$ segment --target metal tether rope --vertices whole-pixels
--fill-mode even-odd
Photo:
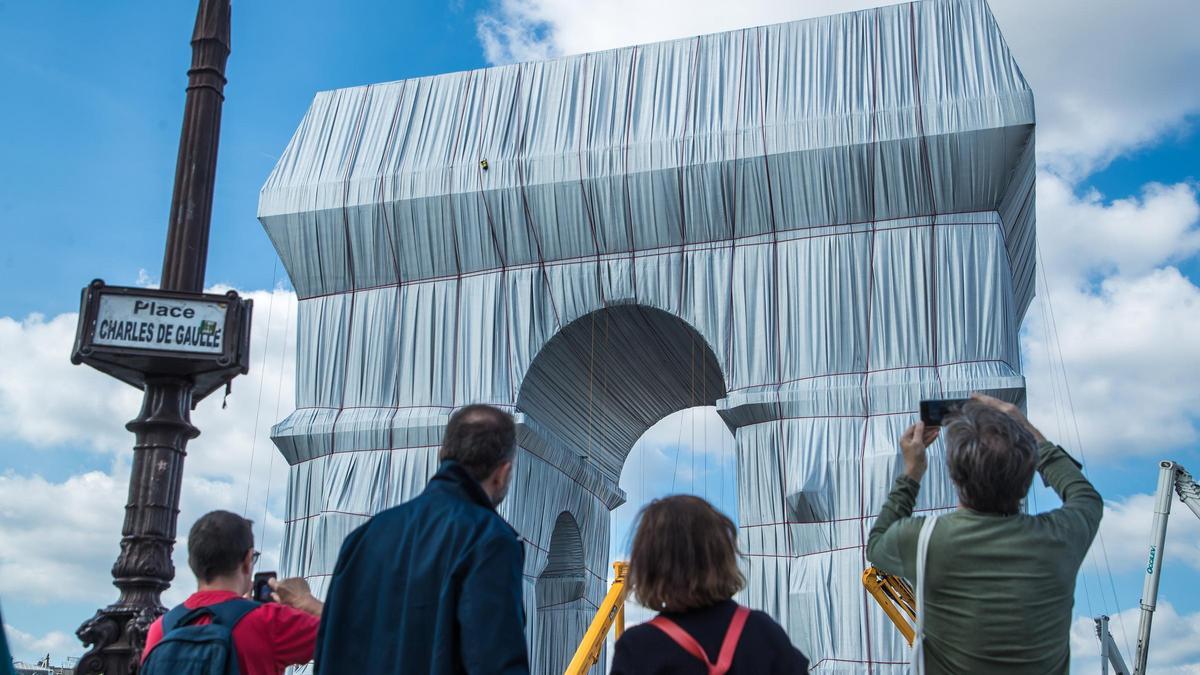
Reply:
[[[589,356],[588,379],[588,458],[590,462],[595,455],[594,450],[594,429],[595,425],[594,414],[594,377],[596,312],[592,312],[590,316],[590,333]]]
[[[695,413],[696,399],[695,365],[696,353],[696,343],[694,334],[690,334],[691,354],[689,363],[690,373],[689,407],[686,416],[690,419],[689,432],[689,445],[691,464],[691,493],[696,494],[696,446],[695,429],[696,417]]]
[[[292,302],[288,300],[285,314],[284,325],[284,341],[279,360],[279,374],[276,387],[276,401],[273,419],[279,420],[284,378],[288,353],[289,340],[292,331],[288,329],[291,315],[290,311]],[[271,452],[270,457],[263,509],[263,516],[260,523],[260,534],[259,541],[261,550],[267,550],[266,539],[267,530],[266,528],[274,462],[277,452]],[[310,563],[311,561],[311,548],[310,550]],[[266,356],[264,353],[264,365]]]
[[[251,456],[243,507],[242,516],[245,517],[248,511],[251,486],[253,482],[254,466],[256,454],[257,439],[263,400],[262,400],[266,375],[265,367],[259,375],[260,383],[257,399],[256,410],[252,431]],[[276,255],[273,266],[272,279],[269,294],[267,321],[267,326],[263,342],[264,363],[269,349],[275,291],[279,260]]]
[[[1042,277],[1043,287],[1046,292],[1046,304],[1051,319],[1050,327],[1053,337],[1058,364],[1062,374],[1064,388],[1066,395],[1067,409],[1072,425],[1084,474],[1090,479],[1090,474],[1071,393],[1069,378],[1066,369],[1061,347],[1049,284],[1045,274],[1045,267],[1039,243],[1036,249],[1038,261],[1038,269]],[[1110,589],[1115,603],[1115,615],[1125,643],[1126,653],[1133,654],[1120,611],[1120,603],[1116,590],[1108,554],[1102,531],[1097,529],[1097,540],[1100,545]],[[1099,586],[1101,577],[1098,564],[1093,557],[1093,565],[1096,569],[1097,582]],[[1107,608],[1107,602],[1103,594],[1103,586],[1101,585],[1102,604]]]
[[[700,382],[701,390],[700,405],[705,406],[704,414],[701,420],[702,428],[701,432],[703,473],[702,491],[702,495],[707,501],[708,497],[708,469],[707,454],[708,450],[707,427],[707,407],[708,403],[706,395],[706,354],[702,354],[701,359],[701,375]]]

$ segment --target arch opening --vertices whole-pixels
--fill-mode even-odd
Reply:
[[[737,499],[735,437],[712,406],[701,406],[682,410],[665,417],[645,432],[635,445],[627,458],[620,485],[628,500],[611,511],[609,555],[613,559],[628,559],[631,549],[634,525],[639,510],[652,500],[674,494],[692,494],[704,498],[737,523]]]
[[[565,510],[558,515],[553,528],[547,554],[547,562],[538,578],[535,588],[537,607],[539,611],[566,606],[585,597],[585,553],[580,529],[574,517]]]
[[[642,305],[618,305],[591,312],[564,327],[546,343],[531,364],[519,391],[517,406],[539,429],[596,467],[615,484],[619,479],[626,459],[634,445],[650,427],[672,413],[697,406],[712,406],[726,395],[726,384],[720,361],[702,335],[682,319],[662,310]]]

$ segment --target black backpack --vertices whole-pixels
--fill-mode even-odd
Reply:
[[[209,606],[190,609],[181,604],[168,612],[162,619],[163,638],[151,650],[144,661],[140,671],[140,675],[240,675],[232,632],[237,623],[248,613],[259,606],[258,602],[237,598]],[[205,615],[212,616],[212,622],[204,625],[190,625],[197,619]]]

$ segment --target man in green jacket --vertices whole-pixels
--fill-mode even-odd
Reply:
[[[1102,498],[1080,471],[1080,465],[1060,447],[1047,441],[1014,405],[975,393],[959,412],[948,419],[944,429],[947,468],[960,496],[958,509],[939,518],[929,542],[926,566],[924,659],[927,674],[1069,673],[1069,636],[1077,572],[1096,533],[1103,513]],[[927,463],[926,450],[940,431],[917,422],[899,439],[905,465],[869,535],[867,557],[879,569],[915,581],[917,544],[924,518],[911,516]],[[1035,469],[1064,502],[1061,508],[1036,515],[1021,513],[1020,504],[1028,492]]]

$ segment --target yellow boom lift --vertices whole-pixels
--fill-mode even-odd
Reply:
[[[564,675],[583,675],[598,662],[600,653],[609,632],[615,626],[615,635],[618,639],[624,631],[624,606],[628,593],[627,578],[629,566],[627,562],[618,561],[613,563],[614,580],[606,596],[601,604],[566,670]]]
[[[915,631],[914,625],[916,617],[915,597],[912,589],[906,581],[899,577],[887,574],[873,567],[869,567],[863,573],[862,582],[869,594],[874,598],[911,646],[913,642]]]

